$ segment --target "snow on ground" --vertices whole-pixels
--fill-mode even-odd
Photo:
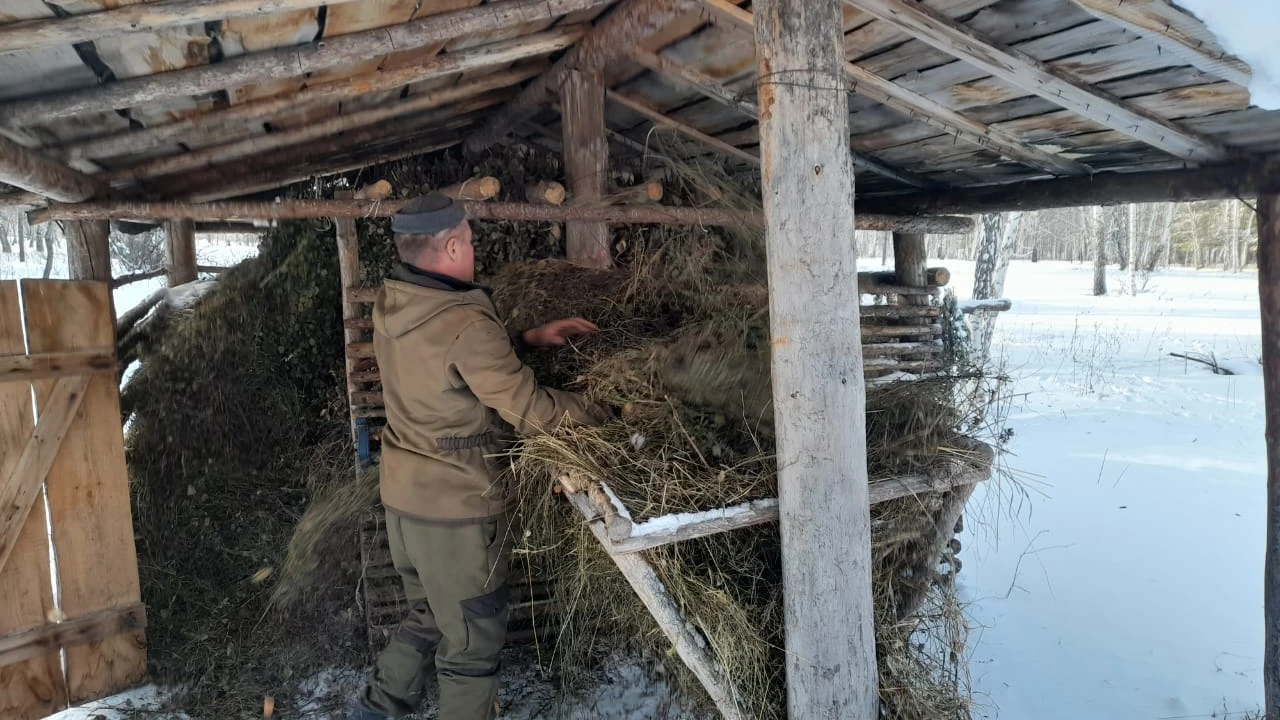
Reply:
[[[1125,295],[1123,274],[1110,270],[1111,296],[1091,297],[1091,268],[1083,264],[1014,262],[1005,289],[1014,306],[998,319],[993,350],[1013,379],[1006,397],[1007,424],[1014,432],[1005,461],[1016,480],[984,484],[966,512],[961,583],[974,625],[969,651],[978,718],[1163,720],[1193,718],[1237,718],[1261,705],[1261,594],[1265,473],[1256,274],[1177,270],[1155,273],[1137,297]],[[633,666],[620,666],[598,694],[549,710],[556,694],[545,680],[508,666],[505,720],[547,717],[655,717],[664,692]],[[967,297],[972,280],[972,263],[947,260],[959,297]],[[1169,352],[1211,358],[1238,374],[1217,376],[1204,364],[1171,357]],[[317,682],[318,689],[354,683],[349,672],[342,682]],[[93,715],[71,711],[56,720],[78,720]],[[133,699],[145,702],[155,692],[143,689]],[[119,706],[121,697],[94,706]]]
[[[994,345],[1013,381],[1008,393],[1007,424],[1014,432],[1006,462],[1024,491],[1008,481],[985,486],[975,495],[966,514],[961,582],[974,625],[969,647],[978,718],[1089,718],[1135,720],[1236,717],[1261,705],[1265,461],[1256,275],[1183,270],[1158,273],[1138,297],[1123,295],[1122,276],[1111,269],[1112,296],[1091,297],[1091,268],[1061,263],[1013,263],[1004,293],[1014,308],[999,317]],[[1205,365],[1168,356],[1171,352],[1216,358],[1238,375],[1216,375]],[[972,264],[945,261],[963,298],[972,282]]]

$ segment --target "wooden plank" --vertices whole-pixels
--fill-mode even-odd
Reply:
[[[336,244],[339,263],[340,287],[344,289],[342,301],[342,310],[344,318],[355,319],[359,311],[356,303],[351,300],[345,289],[353,287],[361,280],[361,267],[359,257],[359,238],[355,218],[334,218]],[[344,321],[344,343],[348,345],[360,342],[363,334],[361,329],[372,329],[372,320],[368,320],[368,328],[352,327],[346,323],[350,321]],[[346,355],[345,360],[345,369],[349,379],[355,370],[356,358]],[[349,407],[358,404],[352,381],[348,379],[348,391]],[[339,191],[334,194],[336,199],[344,200],[353,198],[355,193],[351,191]],[[356,438],[356,417],[353,413],[350,418],[351,437]]]
[[[691,67],[684,66],[663,55],[658,55],[636,47],[629,52],[632,59],[653,71],[679,80],[693,87],[706,96],[726,107],[730,107],[753,120],[758,120],[759,108],[754,102],[747,100],[712,78]],[[851,151],[855,166],[865,169],[914,187],[926,187],[931,184],[924,179],[888,165],[878,159],[856,151]]]
[[[166,223],[168,266],[167,279],[169,287],[173,287],[197,280],[197,264],[195,244],[195,223],[188,219],[179,219]]]
[[[843,78],[839,4],[788,0],[757,0],[755,33],[758,63],[763,206],[766,226],[772,378],[777,451],[788,714],[796,718],[838,717],[875,718],[879,707],[872,592],[870,522],[865,430],[865,390],[858,307],[856,246],[849,241],[855,228],[853,170],[849,155],[848,95]]]
[[[668,593],[654,570],[640,553],[610,556],[630,585],[672,644],[677,654],[698,679],[725,720],[745,720],[749,715],[738,705],[736,694],[723,670]],[[599,542],[607,548],[610,541],[603,523],[598,519],[585,494],[566,492],[567,498],[588,522],[588,526]]]
[[[1134,137],[1175,157],[1197,162],[1215,162],[1224,160],[1231,156],[1229,149],[1214,139],[1182,128],[1161,117],[1134,107],[1111,95],[1096,89],[1069,73],[1053,67],[1018,49],[1001,45],[988,37],[923,5],[897,0],[845,0],[887,22],[893,23],[918,39],[974,65],[1018,87],[1041,96],[1101,125]]]
[[[111,374],[92,375],[81,406],[47,478],[47,489],[61,586],[61,608],[66,617],[74,618],[139,602],[140,592],[116,378]],[[110,290],[105,283],[23,281],[23,295],[27,313],[28,341],[31,352],[58,352],[100,347],[115,342]],[[100,640],[66,650],[67,683],[72,704],[92,700],[133,686],[146,678],[145,636],[140,630]],[[37,406],[41,408],[45,393],[37,386]]]
[[[57,220],[111,219],[161,219],[183,217],[198,220],[221,218],[232,220],[319,218],[330,217],[388,217],[406,204],[408,200],[359,201],[287,199],[274,202],[230,201],[204,203],[125,201],[52,206],[29,214],[28,218],[35,223]],[[657,205],[591,207],[468,201],[465,205],[469,219],[476,220],[555,222],[579,220],[623,224],[737,226],[761,222],[760,216],[726,210]],[[857,229],[923,232],[938,234],[965,234],[973,228],[972,218],[941,216],[889,216],[873,213],[861,213],[857,220]]]
[[[221,62],[119,81],[87,89],[8,102],[0,106],[0,123],[18,126],[43,123],[53,118],[121,109],[168,97],[192,96],[253,84],[266,78],[294,77],[324,69],[346,65],[404,50],[423,47],[460,37],[539,20],[551,19],[574,11],[605,5],[612,0],[498,0],[476,7],[441,13],[406,23],[329,38],[321,44],[310,44],[252,53],[225,59]]]
[[[88,376],[59,379],[42,404],[39,419],[17,462],[6,475],[0,477],[0,570],[4,567],[16,547],[18,539],[39,496],[46,477],[56,458],[83,399],[90,380]]]
[[[39,496],[18,539],[11,560],[0,569],[0,635],[26,631],[46,624],[54,609],[44,499]],[[0,664],[0,717],[22,720],[39,720],[67,706],[67,694],[58,652],[9,664]],[[35,423],[29,383],[0,383],[0,477],[7,476],[16,465]],[[15,355],[25,352],[17,281],[0,281],[0,353]]]
[[[1163,40],[1162,47],[1191,65],[1243,87],[1249,87],[1253,73],[1248,65],[1222,48],[1216,36],[1196,17],[1174,6],[1167,0],[1072,0],[1081,8],[1095,17],[1114,23],[1140,35],[1155,37]]]
[[[568,190],[577,202],[598,202],[606,193],[608,181],[608,144],[605,134],[604,105],[605,94],[600,73],[590,74],[571,69],[566,74],[561,90],[564,161]],[[566,226],[566,254],[569,261],[588,267],[607,268],[613,266],[609,226],[601,222],[568,222]]]
[[[672,129],[718,152],[754,165],[760,165],[760,159],[753,154],[732,146],[662,114],[641,100],[624,95],[615,91],[610,90],[605,93],[608,99],[642,116],[655,123]]]
[[[859,206],[870,211],[906,213],[974,213],[1045,209],[1131,202],[1182,202],[1255,196],[1259,193],[1280,191],[1280,157],[1271,156],[1247,163],[1217,165],[1197,168],[1127,173],[1100,173],[1092,177],[1029,181],[982,187],[959,188],[939,193],[923,193],[890,197],[860,199]]]
[[[189,0],[166,0],[162,2],[152,1],[113,7],[105,3],[106,10],[65,17],[29,20],[0,26],[0,53],[6,53],[59,46],[141,32],[151,33],[162,29],[242,17],[273,14],[278,12],[315,7],[316,0]],[[327,4],[333,5],[353,0],[326,0]]]
[[[1280,194],[1267,194],[1258,198],[1258,279],[1260,299],[1266,454],[1267,458],[1266,499],[1266,530],[1264,574],[1264,656],[1263,679],[1267,717],[1280,717]]]
[[[694,0],[622,0],[549,70],[539,77],[503,108],[491,116],[484,125],[470,135],[465,142],[467,149],[474,152],[491,146],[499,141],[521,122],[528,120],[551,99],[558,96],[560,87],[571,70],[587,73],[601,73],[610,61],[641,41],[653,35],[671,20],[694,7]]]
[[[100,641],[116,635],[144,630],[146,623],[145,608],[140,602],[124,607],[106,609],[84,616],[57,623],[53,623],[29,630],[0,636],[0,666],[56,654],[62,649]]]
[[[113,347],[94,348],[69,352],[7,355],[0,356],[0,383],[11,381],[25,381],[70,375],[82,375],[115,370],[115,348]]]
[[[190,152],[159,158],[128,169],[109,173],[112,184],[199,169],[215,163],[223,163],[292,145],[296,145],[333,136],[359,128],[375,125],[397,118],[467,100],[473,100],[488,92],[502,89],[529,79],[535,73],[526,68],[492,74],[474,82],[433,92],[419,94],[369,109],[341,115],[295,128],[247,138]],[[467,109],[456,109],[451,112],[465,112]]]
[[[0,181],[19,188],[62,202],[80,202],[102,193],[105,187],[101,181],[44,157],[41,153],[23,146],[6,137],[0,136]]]
[[[1082,164],[1026,144],[1007,134],[958,113],[936,101],[906,89],[853,63],[845,63],[845,71],[852,85],[852,91],[890,107],[905,117],[923,122],[957,138],[1000,154],[1008,158],[1056,175],[1087,175],[1091,170]],[[753,27],[752,14],[724,0],[701,0],[713,11],[745,30]]]

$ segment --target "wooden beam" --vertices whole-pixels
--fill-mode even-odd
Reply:
[[[840,4],[802,0],[756,0],[756,53],[758,66],[763,200],[769,281],[771,357],[777,452],[788,715],[797,718],[876,718],[879,706],[871,569],[871,541],[865,430],[865,387],[859,324],[856,256],[853,170],[849,155],[848,97],[843,72]]]
[[[100,181],[46,158],[39,152],[25,147],[0,135],[0,181],[61,202],[81,202],[100,194],[106,188]]]
[[[97,87],[6,102],[0,106],[0,123],[15,126],[44,123],[53,118],[121,109],[168,97],[197,95],[254,84],[266,78],[293,77],[403,51],[533,23],[538,23],[607,4],[611,0],[499,0],[479,6],[439,13],[415,21],[325,39],[323,43],[314,43],[240,55],[209,65],[193,67],[108,83]]]
[[[745,116],[758,120],[759,108],[755,103],[742,97],[717,81],[693,68],[678,63],[665,56],[636,47],[630,50],[629,57],[642,66],[656,73],[680,80],[714,101],[737,110]],[[855,166],[914,187],[923,188],[937,185],[918,176],[893,167],[871,156],[851,150]]]
[[[137,32],[153,32],[167,28],[222,20],[230,18],[273,14],[278,12],[316,7],[318,0],[220,0],[212,3],[207,0],[165,0],[160,2],[152,1],[67,17],[27,20],[0,26],[0,54],[77,44],[84,41],[99,40]],[[325,0],[329,6],[353,0]]]
[[[83,375],[115,369],[114,347],[62,352],[0,356],[0,382],[13,381],[26,381],[70,375]]]
[[[853,63],[845,63],[845,71],[851,83],[852,92],[867,97],[888,107],[911,119],[923,122],[957,138],[1008,158],[1055,175],[1086,175],[1091,173],[1090,168],[1073,160],[1048,152],[1024,142],[998,129],[960,114],[936,101],[900,86]],[[746,32],[751,32],[754,25],[753,14],[725,0],[702,0],[709,10],[725,21],[724,25]]]
[[[572,69],[567,74],[561,90],[563,141],[565,171],[569,191],[576,202],[589,203],[600,200],[607,188],[609,167],[608,162],[608,144],[605,134],[604,103],[605,94],[600,73],[588,74]],[[566,227],[566,257],[571,262],[593,268],[607,268],[613,266],[609,226],[602,222],[567,222]]]
[[[197,266],[195,246],[195,223],[189,219],[178,219],[166,223],[168,267],[168,286],[174,287],[197,280]]]
[[[465,145],[468,150],[475,152],[496,144],[521,122],[530,119],[536,111],[558,96],[569,70],[575,70],[589,74],[602,71],[609,62],[662,28],[672,19],[696,6],[695,0],[622,0],[549,70],[528,86],[524,91],[467,138]]]
[[[132,633],[142,630],[146,627],[145,607],[139,602],[125,607],[106,609],[58,623],[0,636],[0,667],[58,652],[62,649],[97,642],[116,635]]]
[[[28,216],[33,221],[128,218],[137,220],[179,218],[199,220],[223,219],[233,221],[338,217],[389,217],[409,201],[404,200],[356,201],[287,199],[274,202],[237,201],[201,203],[128,201],[51,206]],[[734,226],[761,222],[761,216],[724,210],[659,205],[583,207],[493,202],[466,202],[468,214],[472,219],[547,222],[583,221],[627,224]],[[963,234],[972,230],[973,220],[966,217],[901,217],[863,213],[858,216],[857,229],[876,230],[896,230],[942,234]]]
[[[632,98],[612,90],[607,90],[606,98],[648,119],[656,124],[668,127],[719,153],[741,160],[756,167],[760,164],[760,158],[753,154],[731,145],[678,121],[668,117],[639,99]]]
[[[379,70],[368,75],[304,87],[293,93],[234,105],[151,127],[121,132],[69,144],[49,151],[67,160],[104,158],[145,152],[164,144],[201,134],[221,135],[309,105],[346,100],[370,93],[396,89],[426,80],[483,68],[495,67],[560,50],[576,41],[583,33],[583,26],[565,26],[535,34],[438,55],[419,64],[392,70]]]
[[[670,641],[677,655],[693,673],[725,720],[746,720],[749,716],[739,704],[729,679],[707,647],[705,641],[696,632],[667,592],[660,579],[642,554],[609,555]],[[600,543],[607,548],[610,540],[602,519],[598,517],[585,493],[566,491],[565,496],[587,521],[587,525]]]
[[[1196,17],[1176,7],[1167,0],[1072,0],[1075,4],[1095,17],[1113,23],[1144,37],[1153,37],[1162,41],[1161,47],[1194,67],[1243,87],[1248,87],[1252,79],[1252,70],[1247,64],[1221,47],[1216,36]]]
[[[69,279],[110,281],[112,276],[109,235],[110,231],[109,223],[104,220],[74,220],[63,223],[63,230],[67,244]]]
[[[1111,130],[1127,135],[1180,159],[1199,163],[1224,161],[1233,154],[1229,148],[1209,136],[1182,128],[1152,112],[1139,108],[1095,87],[1065,70],[1053,67],[1016,48],[1009,47],[920,3],[903,0],[844,0],[849,3],[900,29],[919,40],[985,71],[1029,93],[1037,95]]]
[[[268,231],[271,227],[244,223],[214,222],[196,224],[195,229],[196,234],[262,234]]]
[[[1175,202],[1252,197],[1260,193],[1280,191],[1280,154],[1247,162],[1185,169],[1127,173],[1099,173],[1091,177],[1040,180],[859,200],[858,207],[872,212],[914,214],[935,213],[970,214],[1128,203]]]
[[[180,173],[231,161],[287,146],[296,145],[385,122],[392,119],[443,106],[511,86],[534,76],[534,71],[523,68],[490,75],[474,82],[416,95],[377,107],[337,116],[291,129],[161,158],[110,174],[110,181],[114,183]],[[463,109],[450,112],[467,112]]]
[[[47,402],[43,404],[37,424],[18,461],[8,476],[0,478],[0,569],[3,569],[14,547],[48,473],[59,452],[61,444],[77,414],[90,380],[89,374],[57,380]]]
[[[1268,718],[1280,717],[1280,194],[1265,194],[1258,201],[1258,279],[1261,313],[1261,338],[1267,468],[1266,497],[1266,536],[1264,574],[1264,650],[1263,686]]]

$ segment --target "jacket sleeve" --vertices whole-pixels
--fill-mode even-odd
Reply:
[[[580,395],[539,386],[532,370],[520,361],[505,328],[491,319],[474,321],[461,330],[450,351],[449,362],[458,372],[470,389],[483,404],[495,410],[521,434],[551,431],[566,420],[581,424],[599,424],[602,420],[600,410]]]

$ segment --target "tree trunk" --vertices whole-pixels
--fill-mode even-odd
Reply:
[[[1242,269],[1240,258],[1240,223],[1239,208],[1236,201],[1227,201],[1230,215],[1229,221],[1230,259],[1232,273],[1240,273]]]
[[[48,280],[51,276],[53,263],[53,259],[56,247],[56,242],[51,230],[45,240],[45,245],[46,249],[45,260],[42,277]]]
[[[1138,246],[1137,239],[1136,204],[1129,204],[1127,211],[1128,258],[1129,292],[1130,296],[1137,296],[1138,267],[1139,260],[1137,250]]]
[[[1266,538],[1264,580],[1264,661],[1263,676],[1267,719],[1280,718],[1280,195],[1264,195],[1258,198],[1259,220],[1258,273],[1261,313],[1261,328],[1267,465]]]
[[[981,300],[998,298],[1002,291],[1016,237],[1021,225],[1022,213],[1016,212],[1007,215],[995,214],[984,214],[981,219],[981,230],[976,263],[972,298]],[[970,318],[975,356],[984,364],[988,357],[997,313],[988,311],[975,311]]]
[[[1164,262],[1167,266],[1173,263],[1172,248],[1172,232],[1178,206],[1174,203],[1165,203],[1165,211],[1161,234],[1161,242],[1163,249]]]
[[[7,254],[12,254],[12,245],[3,223],[0,223],[0,252]],[[18,222],[22,222],[20,218]]]
[[[1095,235],[1094,269],[1093,280],[1093,296],[1102,296],[1107,294],[1106,275],[1106,257],[1107,233],[1102,221],[1100,208],[1094,207],[1093,212],[1093,228]]]
[[[16,223],[16,238],[20,263],[25,262],[26,246],[26,232],[27,224],[25,218],[19,216]]]

